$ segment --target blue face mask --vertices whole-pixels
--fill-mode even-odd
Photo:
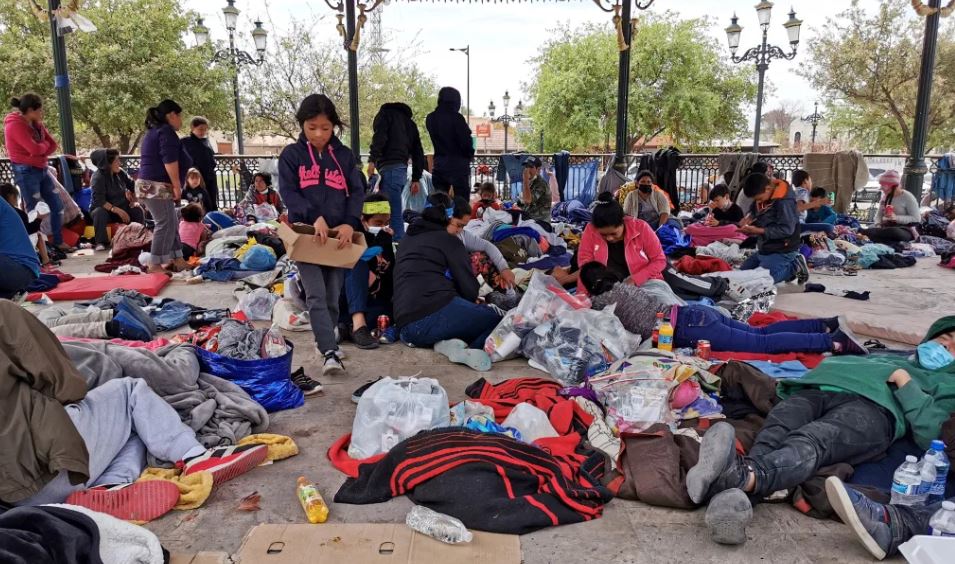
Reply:
[[[918,363],[924,368],[931,370],[941,369],[955,361],[955,357],[946,347],[933,340],[918,345],[917,350]]]

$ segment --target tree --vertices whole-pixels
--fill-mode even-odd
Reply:
[[[781,102],[773,109],[765,113],[762,117],[762,123],[766,133],[772,136],[773,141],[783,145],[788,146],[788,136],[790,127],[793,122],[800,118],[801,106],[799,102],[788,100]]]
[[[642,19],[632,39],[628,150],[659,135],[666,135],[677,145],[695,147],[719,137],[734,137],[747,125],[740,106],[755,96],[752,67],[732,68],[707,32],[708,22],[699,19],[677,20],[671,13]],[[546,150],[587,150],[603,146],[607,136],[613,136],[616,125],[618,51],[615,32],[606,25],[589,25],[576,30],[563,26],[552,32],[553,39],[544,45],[534,60],[536,71],[527,88],[534,102],[529,111],[537,130],[544,129]]]
[[[824,34],[809,41],[809,62],[800,73],[816,87],[835,99],[828,104],[827,112],[831,117],[831,129],[848,134],[863,150],[910,150],[920,68],[924,20],[914,14],[906,0],[887,0],[873,13],[865,12],[858,0],[853,0],[850,8],[827,22]],[[939,33],[929,118],[929,147],[952,146],[955,142],[955,24],[950,24]]]
[[[176,99],[188,115],[203,114],[215,122],[231,121],[228,69],[210,68],[208,48],[189,48],[183,41],[193,18],[181,8],[177,0],[87,0],[80,11],[99,28],[95,33],[72,33],[66,39],[71,82],[74,119],[79,145],[113,147],[126,154],[135,149],[143,133],[146,109],[166,98]],[[0,69],[0,89],[7,97],[32,90],[43,96],[47,108],[46,119],[51,129],[58,129],[49,22],[32,13],[27,3],[17,0],[0,0]]]
[[[348,122],[348,106],[347,54],[340,40],[318,40],[322,26],[332,29],[326,20],[320,18],[310,21],[295,21],[287,33],[279,35],[266,54],[266,64],[252,72],[243,89],[250,131],[295,139],[301,130],[294,116],[298,106],[305,96],[314,93],[325,93],[335,103],[341,118]],[[373,120],[382,104],[388,102],[403,102],[411,106],[424,145],[429,146],[430,139],[425,129],[425,116],[435,108],[438,88],[433,78],[422,72],[414,63],[401,63],[380,54],[372,58],[369,47],[363,44],[359,52],[359,96],[360,134],[363,145],[367,148],[371,142]],[[408,47],[396,50],[407,55]]]

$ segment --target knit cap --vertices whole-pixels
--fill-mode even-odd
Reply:
[[[880,184],[886,184],[899,185],[901,182],[901,177],[900,173],[896,170],[886,170],[883,174],[879,176],[878,180]]]

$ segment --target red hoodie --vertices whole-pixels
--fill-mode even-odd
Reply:
[[[4,121],[4,131],[6,150],[9,157],[13,164],[23,164],[46,170],[48,164],[48,157],[54,153],[59,146],[44,126],[35,127],[28,122],[19,111],[13,111],[8,114]]]

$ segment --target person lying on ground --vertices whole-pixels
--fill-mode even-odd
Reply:
[[[16,187],[9,183],[0,183],[0,198],[6,200],[19,216],[26,229],[31,242],[36,241],[35,245],[40,261],[41,266],[52,263],[46,249],[45,237],[40,231],[41,223],[48,214],[49,210],[48,206],[38,204],[31,213],[36,217],[31,221],[30,216],[19,207],[20,194]]]
[[[0,204],[0,270],[3,274],[0,278],[0,299],[12,299],[23,292],[39,277],[40,269],[39,259],[22,220],[14,208],[5,198]],[[11,322],[4,319],[2,325],[9,326]]]
[[[103,508],[120,505],[110,500],[121,500],[142,520],[150,519],[149,499],[135,496],[136,488],[110,490],[107,486],[133,482],[141,475],[147,451],[159,460],[180,463],[185,475],[206,470],[212,472],[215,486],[263,462],[268,451],[265,445],[246,447],[224,447],[207,450],[196,440],[195,432],[181,421],[175,410],[152,390],[144,380],[133,378],[118,378],[88,391],[86,382],[71,361],[55,336],[33,315],[10,301],[0,299],[0,365],[0,409],[6,418],[6,432],[0,436],[0,446],[6,452],[18,455],[0,457],[0,472],[7,478],[0,483],[0,502],[16,505],[34,505],[65,502],[73,492],[100,487],[86,498],[98,498]]]
[[[134,181],[123,171],[118,151],[114,149],[99,149],[92,152],[90,158],[97,170],[93,174],[91,179],[92,197],[90,205],[90,212],[94,227],[95,251],[106,250],[110,242],[107,226],[111,223],[128,224],[132,222],[145,224],[145,212],[135,198]]]
[[[899,546],[917,535],[932,535],[929,525],[932,516],[942,507],[942,502],[913,506],[877,503],[852,487],[843,483],[838,477],[833,476],[826,479],[826,491],[829,502],[844,524],[851,528],[856,537],[875,558],[879,560],[898,554]],[[955,498],[948,500],[955,502]]]
[[[515,277],[501,251],[492,243],[485,239],[465,230],[465,228],[472,218],[472,211],[465,199],[456,197],[453,201],[446,193],[437,192],[428,197],[429,205],[439,205],[453,210],[452,215],[448,223],[448,232],[457,237],[463,242],[468,253],[481,252],[485,253],[500,274],[500,283],[505,288],[513,288],[515,281]]]
[[[345,274],[344,292],[350,324],[349,331],[352,342],[360,349],[377,349],[380,341],[372,333],[368,323],[368,318],[374,323],[380,315],[392,317],[392,300],[394,292],[394,272],[395,258],[393,240],[393,233],[389,225],[391,218],[391,211],[389,199],[385,194],[377,193],[366,196],[363,206],[361,221],[368,250],[380,249],[379,253],[365,260],[361,260]]]
[[[182,191],[182,197],[183,205],[194,204],[201,206],[203,214],[213,211],[213,201],[209,193],[202,175],[198,168],[190,168],[187,172],[186,177],[186,181]]]
[[[646,340],[650,338],[660,312],[669,317],[674,329],[673,348],[695,348],[699,340],[708,340],[713,351],[724,351],[769,354],[796,352],[850,354],[868,354],[859,340],[847,327],[845,321],[837,317],[776,322],[764,327],[754,327],[727,317],[712,307],[701,305],[677,305],[677,300],[666,304],[658,293],[621,282],[617,275],[599,263],[592,262],[581,267],[580,278],[589,295],[593,296],[593,307],[600,310],[615,304],[614,312],[626,330]]]
[[[479,370],[490,370],[490,359],[483,349],[486,340],[503,316],[496,308],[478,303],[479,285],[473,274],[470,258],[461,239],[449,233],[448,225],[455,211],[438,204],[425,209],[420,220],[412,224],[398,249],[395,276],[394,309],[396,326],[403,341],[417,347],[435,346],[435,350],[447,355],[452,361],[465,363]]]
[[[780,381],[777,394],[783,399],[770,412],[750,451],[744,457],[736,453],[734,428],[726,423],[717,423],[705,435],[701,445],[699,462],[687,473],[687,493],[695,503],[709,503],[706,519],[717,542],[736,544],[745,542],[745,528],[752,516],[752,504],[777,491],[793,488],[815,475],[821,467],[839,463],[855,465],[881,457],[891,444],[909,432],[918,446],[925,449],[938,437],[943,424],[955,410],[955,316],[946,316],[933,323],[912,358],[884,355],[830,357],[801,378]]]
[[[497,199],[496,192],[496,185],[492,182],[487,182],[478,185],[478,191],[479,199],[471,206],[471,216],[476,219],[482,219],[486,209],[498,210],[502,210],[502,203]]]
[[[897,170],[888,170],[878,177],[882,195],[874,220],[874,227],[860,231],[875,243],[890,243],[909,242],[915,239],[915,235],[908,226],[920,223],[921,215],[918,202],[913,194],[904,189],[901,185],[901,176]]]
[[[662,272],[668,263],[659,240],[651,227],[645,221],[625,215],[622,207],[608,192],[600,195],[594,208],[591,222],[585,227],[577,253],[577,258],[580,268],[591,262],[597,262],[605,266],[627,283],[639,286],[651,279],[663,280]],[[578,293],[586,293],[586,288],[578,280]]]
[[[181,241],[183,258],[187,260],[193,257],[200,257],[204,255],[205,248],[211,238],[211,231],[203,222],[203,209],[201,205],[193,203],[185,206],[180,211],[179,236]]]
[[[261,172],[254,174],[253,183],[242,200],[235,205],[235,216],[240,219],[244,218],[247,222],[266,221],[276,219],[283,221],[286,216],[285,212],[286,208],[278,191],[272,188],[272,177],[270,173]],[[267,214],[263,215],[259,206],[271,206]]]
[[[752,173],[744,181],[743,193],[754,201],[748,215],[740,223],[740,232],[757,237],[757,251],[740,266],[741,270],[750,270],[761,267],[768,270],[776,284],[796,279],[801,285],[808,280],[809,273],[805,258],[799,253],[800,241],[797,206],[793,191],[787,184],[775,184],[764,174]]]
[[[117,338],[132,341],[149,341],[153,338],[155,327],[150,328],[144,317],[149,316],[128,299],[122,299],[115,308],[107,309],[85,308],[77,306],[68,311],[58,307],[51,307],[41,310],[36,316],[58,337],[64,337],[98,339],[108,339]]]
[[[669,223],[682,230],[683,226],[679,221],[670,217],[672,207],[668,195],[656,184],[654,174],[648,170],[638,172],[636,183],[636,189],[627,195],[623,205],[624,213],[629,216],[637,218],[646,222],[655,230],[661,226]]]
[[[703,223],[709,227],[715,227],[727,225],[738,225],[744,216],[742,209],[731,200],[728,188],[724,185],[717,185],[710,192],[709,196],[710,200],[709,207],[711,211]]]

